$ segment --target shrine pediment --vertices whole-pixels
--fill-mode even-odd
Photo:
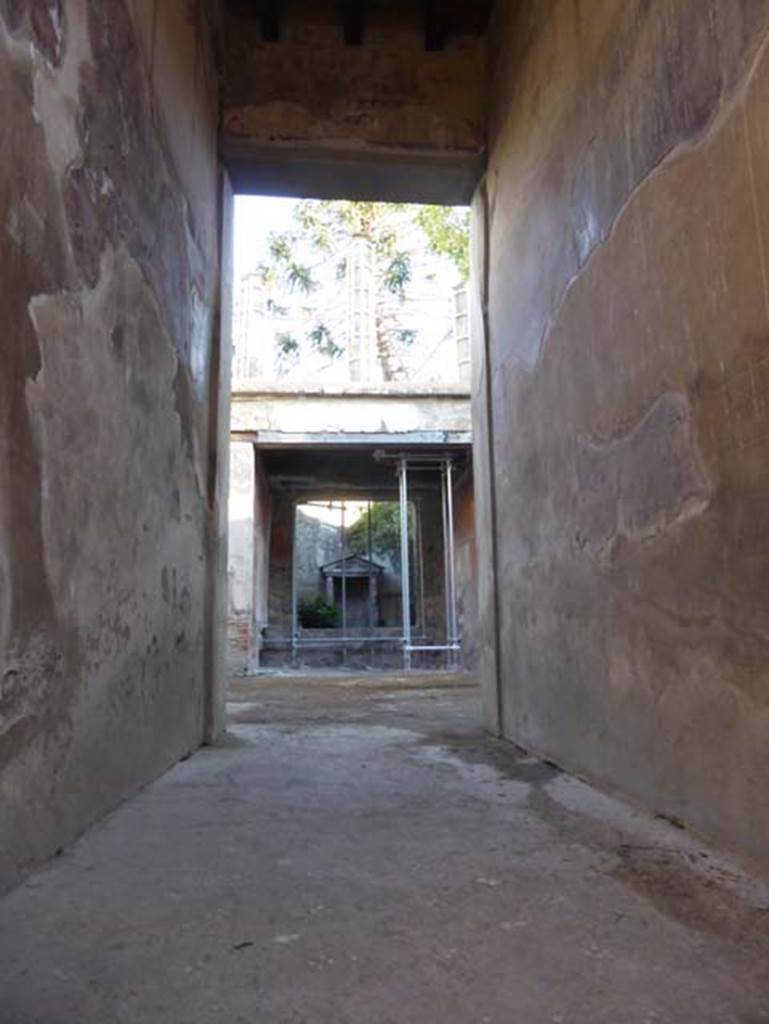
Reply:
[[[373,561],[357,555],[349,555],[342,559],[335,560],[320,567],[321,574],[325,577],[365,577],[382,574],[384,570],[383,566]]]

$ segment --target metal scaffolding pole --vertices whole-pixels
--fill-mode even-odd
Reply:
[[[367,604],[368,612],[367,616],[368,632],[369,638],[373,637],[374,623],[374,577],[371,571],[373,562],[372,541],[372,521],[371,517],[372,503],[368,499],[367,506],[367,555],[369,563],[369,569],[367,599]],[[374,651],[373,646],[369,643],[369,661],[373,661],[373,657]]]
[[[447,648],[447,666],[451,665],[451,656],[448,650],[452,642],[451,615],[451,604],[448,535],[449,531],[446,480],[446,467],[444,462],[440,467],[441,504],[442,527],[443,571],[444,606],[445,637]]]
[[[458,643],[458,632],[456,598],[456,585],[454,533],[453,490],[453,468],[452,459],[448,458],[445,465],[445,479],[447,518],[448,572],[449,606],[449,643],[452,648],[450,655],[450,663],[454,663],[456,659],[456,651]]]
[[[292,550],[291,583],[292,623],[291,629],[292,657],[292,665],[295,669],[297,663],[298,637],[299,624],[298,619],[298,597],[297,574],[297,526],[298,508],[296,502],[292,502]]]
[[[450,456],[438,454],[394,453],[380,451],[373,454],[377,461],[391,460],[396,463],[399,478],[402,597],[403,652],[405,669],[411,669],[411,652],[447,651],[449,667],[455,665],[461,645],[459,634],[457,607],[456,567],[454,534],[453,477],[453,460]],[[414,469],[439,471],[441,478],[441,495],[443,542],[446,643],[412,643],[412,633],[410,607],[411,599],[411,587],[408,502],[408,468],[410,463]],[[415,556],[419,561],[418,573],[423,571],[423,552],[415,544]],[[424,585],[420,591],[420,599],[424,601]]]
[[[400,537],[401,557],[402,624],[403,640],[403,654],[404,670],[409,671],[411,667],[411,625],[410,602],[410,574],[408,524],[408,495],[407,460],[402,457],[399,466]]]
[[[342,623],[342,629],[343,637],[347,637],[347,588],[346,565],[346,547],[345,516],[346,506],[344,500],[341,503],[341,529],[340,533],[341,551],[341,573]],[[343,644],[342,653],[343,664],[346,664],[347,649]]]

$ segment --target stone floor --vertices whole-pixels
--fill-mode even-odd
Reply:
[[[5,1024],[437,1024],[761,1024],[769,1021],[769,897],[765,889],[677,828],[646,817],[480,731],[477,690],[466,686],[437,686],[429,677],[406,689],[402,679],[241,680],[235,688],[229,739],[188,759],[80,839],[79,843],[0,902],[0,1023]]]

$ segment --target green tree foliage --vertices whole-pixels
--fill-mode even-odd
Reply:
[[[369,529],[370,523],[372,559],[386,557],[393,566],[394,571],[399,572],[401,567],[400,540],[400,510],[397,502],[372,502],[369,510],[365,511],[359,519],[352,524],[347,532],[347,544],[349,552],[364,557],[368,557]],[[414,528],[414,509],[409,506],[409,536],[413,540]]]
[[[366,202],[305,200],[295,205],[292,228],[269,236],[266,260],[257,268],[263,283],[274,293],[311,295],[319,287],[318,270],[330,264],[337,281],[343,280],[347,270],[347,255],[355,238],[364,238],[370,243],[373,255],[377,354],[386,380],[397,379],[403,372],[399,353],[415,342],[415,331],[403,327],[399,310],[407,298],[413,275],[412,256],[403,243],[404,223],[412,223],[420,229],[431,253],[452,259],[463,277],[467,276],[469,215],[450,209]],[[335,337],[328,324],[318,321],[307,330],[303,340],[315,351],[331,359],[341,356],[344,350],[342,340]],[[278,366],[285,373],[299,358],[300,340],[290,334],[280,331],[276,336]],[[274,311],[282,310],[273,293],[268,300],[268,306]]]
[[[286,273],[286,279],[291,291],[299,291],[305,294],[312,292],[317,286],[308,267],[292,262]]]
[[[296,338],[287,332],[277,332],[275,336],[275,341],[278,366],[281,371],[287,370],[298,361],[300,350],[300,345]]]
[[[334,358],[342,354],[343,349],[335,343],[328,327],[322,322],[318,322],[313,329],[309,332],[308,336],[314,348],[322,354]]]
[[[469,237],[470,223],[470,210],[441,206],[428,205],[420,208],[416,215],[416,220],[425,235],[429,249],[436,255],[451,258],[463,282],[468,281],[470,269]]]
[[[390,293],[396,295],[402,302],[406,299],[406,287],[411,279],[411,261],[409,255],[401,252],[396,254],[388,263],[383,276],[383,284]]]

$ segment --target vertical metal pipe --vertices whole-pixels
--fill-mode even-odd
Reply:
[[[446,644],[450,645],[452,641],[451,632],[451,604],[449,558],[449,527],[448,523],[447,482],[446,465],[444,461],[440,468],[441,491],[442,536],[443,562],[444,608],[445,632]],[[447,665],[451,663],[450,651],[447,651]]]
[[[450,601],[450,643],[456,645],[458,641],[458,631],[456,597],[456,582],[454,532],[453,487],[453,464],[450,458],[446,461],[446,475],[448,558]],[[452,650],[452,661],[456,661],[456,652]]]
[[[291,601],[292,605],[291,634],[292,666],[296,668],[297,660],[297,646],[299,625],[298,618],[297,539],[298,504],[292,500],[291,506],[292,512],[292,542],[291,575]]]
[[[340,534],[341,548],[341,568],[342,572],[341,581],[342,613],[342,634],[345,639],[347,635],[347,591],[346,560],[346,545],[345,518],[346,504],[344,500],[341,503],[341,530]],[[342,653],[343,657],[343,663],[346,663],[346,646],[343,645]]]
[[[410,576],[408,524],[408,494],[407,461],[404,457],[400,462],[399,473],[400,532],[401,560],[401,569],[403,654],[404,670],[409,671],[411,667],[411,651]]]
[[[369,569],[367,599],[368,614],[367,616],[369,637],[373,637],[374,621],[374,605],[373,596],[374,578],[372,574],[372,564],[373,559],[372,550],[372,540],[371,501],[367,501],[367,555],[369,563]],[[374,659],[374,649],[372,644],[369,644],[368,655],[369,666],[372,666]]]
[[[367,501],[367,557],[370,564],[373,561],[372,542],[371,501]],[[373,614],[374,610],[370,599],[369,601],[368,618],[369,629],[373,628]]]
[[[246,670],[248,675],[252,675],[258,667],[261,642],[261,594],[260,590],[262,557],[258,551],[258,547],[263,541],[263,531],[257,536],[257,523],[262,520],[264,513],[261,506],[262,495],[260,494],[258,481],[259,465],[256,445],[251,443],[250,450],[251,471],[253,475],[253,483],[251,499],[251,528],[250,532],[251,548],[251,576],[250,615],[248,637],[247,666]]]

